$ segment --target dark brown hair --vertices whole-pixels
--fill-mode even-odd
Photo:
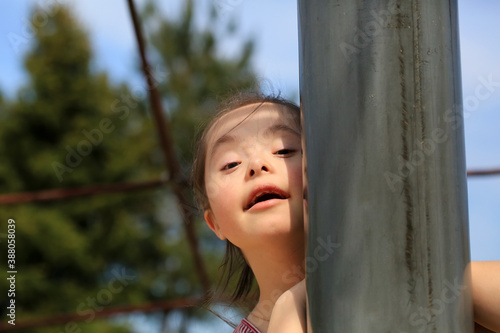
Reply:
[[[264,95],[258,92],[245,92],[234,95],[221,103],[215,115],[205,127],[198,141],[193,164],[192,174],[192,178],[195,196],[199,205],[202,210],[210,209],[210,205],[207,196],[205,178],[205,166],[207,150],[207,144],[209,132],[222,117],[232,111],[241,107],[256,104],[255,109],[251,112],[249,116],[255,112],[265,103],[270,103],[278,105],[281,112],[286,112],[291,114],[298,128],[300,128],[300,108],[295,104],[280,97],[280,95]],[[222,275],[217,286],[217,292],[220,295],[226,291],[235,274],[239,273],[235,290],[230,295],[230,304],[239,303],[246,306],[243,301],[250,293],[252,289],[255,277],[251,268],[248,264],[241,250],[226,239],[226,251],[220,267],[223,271]],[[255,302],[259,294],[255,294]]]

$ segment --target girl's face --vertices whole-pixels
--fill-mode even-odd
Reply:
[[[256,112],[252,113],[259,104],[253,104],[239,108],[223,116],[210,131],[207,137],[207,151],[205,169],[205,184],[210,207],[205,213],[205,218],[210,228],[222,239],[226,238],[243,250],[252,248],[269,241],[277,243],[281,240],[302,242],[304,229],[303,224],[303,205],[301,135],[292,115],[280,105],[265,103]]]

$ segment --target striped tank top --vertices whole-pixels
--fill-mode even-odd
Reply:
[[[233,332],[234,333],[261,333],[256,327],[245,318],[243,318],[239,325],[236,328]]]

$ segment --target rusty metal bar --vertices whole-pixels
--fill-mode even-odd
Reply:
[[[146,56],[145,45],[140,22],[135,7],[133,0],[128,0],[129,9],[132,20],[137,41],[142,65],[142,70],[147,81],[149,98],[163,153],[167,169],[170,174],[170,178],[173,182],[173,188],[179,204],[189,245],[194,259],[195,266],[203,288],[206,292],[210,287],[209,277],[199,251],[198,241],[194,227],[194,219],[191,213],[189,204],[182,185],[186,183],[181,173],[181,168],[175,153],[173,141],[169,123],[166,118],[159,92]]]
[[[93,185],[81,187],[35,191],[4,194],[0,194],[0,205],[8,205],[32,202],[45,202],[49,201],[71,199],[79,197],[104,194],[150,189],[167,185],[171,181],[167,180],[150,180],[152,181],[137,182],[133,183],[129,182],[111,184]],[[491,169],[487,170],[467,170],[467,176],[485,176],[500,175],[500,169]]]
[[[467,176],[485,176],[500,175],[500,168],[498,169],[494,169],[476,170],[468,170],[467,172]]]
[[[79,197],[103,194],[131,191],[150,189],[166,185],[170,181],[166,180],[150,180],[152,181],[136,182],[134,183],[128,182],[109,184],[92,185],[88,186],[71,188],[54,189],[38,191],[4,194],[0,195],[0,205],[8,205],[32,202],[44,202],[49,201],[70,199]]]
[[[92,315],[93,319],[101,319],[123,314],[139,312],[167,311],[182,308],[197,306],[202,302],[202,299],[193,297],[179,299],[151,302],[140,304],[136,304],[103,308],[101,311],[95,310]],[[26,320],[16,320],[16,324],[12,325],[5,322],[0,322],[0,331],[12,331],[21,329],[34,328],[65,324],[67,331],[78,331],[78,327],[77,322],[88,321],[90,314],[84,313],[80,312],[64,314],[54,315]]]

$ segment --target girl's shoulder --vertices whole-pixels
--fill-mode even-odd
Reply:
[[[244,317],[238,326],[237,326],[233,332],[234,333],[261,333],[256,327],[245,318]]]

